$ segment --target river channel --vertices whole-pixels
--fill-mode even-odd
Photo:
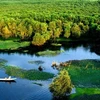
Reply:
[[[72,60],[90,59],[100,59],[100,55],[92,51],[92,53],[89,45],[85,47],[82,45],[80,45],[73,48],[70,48],[66,49],[63,47],[58,48],[63,51],[59,54],[54,56],[38,56],[34,54],[22,53],[14,52],[10,53],[0,52],[0,59],[4,59],[8,61],[7,63],[8,65],[12,65],[20,67],[23,69],[29,70],[30,69],[37,69],[38,71],[38,67],[41,65],[44,69],[43,71],[52,73],[57,74],[58,72],[57,70],[52,68],[51,65],[53,61],[59,62],[58,63],[67,61]],[[52,95],[49,90],[48,87],[51,82],[51,78],[50,80],[42,81],[36,81],[42,84],[42,86],[40,86],[32,83],[35,81],[31,81],[26,79],[17,78],[16,82],[9,83],[5,82],[0,82],[0,100],[52,100]],[[8,75],[6,74],[4,70],[0,70],[0,77],[7,77]],[[28,63],[31,61],[40,61],[44,63]]]

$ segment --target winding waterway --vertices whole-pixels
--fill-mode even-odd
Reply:
[[[65,51],[55,56],[36,56],[35,54],[31,55],[26,53],[13,53],[7,54],[9,53],[4,53],[0,52],[0,59],[4,59],[8,61],[7,64],[9,65],[13,65],[21,67],[23,69],[29,70],[30,69],[37,69],[38,71],[38,66],[42,65],[41,66],[45,69],[42,71],[50,72],[56,74],[58,72],[57,70],[52,68],[51,65],[53,61],[55,61],[59,63],[62,62],[70,60],[92,59],[100,59],[100,55],[98,55],[94,52],[91,52],[90,50],[90,46],[85,47],[82,45],[81,45],[74,48],[63,49],[65,48],[63,47],[61,47],[60,50]],[[0,82],[0,100],[52,100],[52,95],[49,90],[48,87],[51,81],[52,80],[41,81],[37,81],[43,85],[41,86],[32,83],[35,81],[31,81],[26,79],[17,78],[16,82],[10,83]],[[8,76],[5,72],[4,70],[0,70],[0,77],[4,77]],[[41,61],[44,63],[29,63],[29,61]]]

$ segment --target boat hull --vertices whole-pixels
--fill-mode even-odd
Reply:
[[[7,79],[3,78],[0,78],[0,81],[5,82],[12,82],[16,80],[16,78]]]

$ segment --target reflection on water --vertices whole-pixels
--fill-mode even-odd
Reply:
[[[90,59],[100,59],[100,55],[96,55],[98,54],[92,51],[91,53],[90,51],[90,46],[87,46],[82,45],[78,46],[73,46],[72,48],[68,47],[64,47],[58,48],[59,47],[52,48],[53,50],[56,49],[64,50],[64,52],[63,52],[58,55],[52,57],[51,55],[50,57],[44,56],[38,56],[33,53],[32,55],[27,53],[17,53],[19,52],[13,53],[7,53],[1,52],[0,55],[0,59],[4,59],[8,61],[7,64],[18,66],[22,68],[27,70],[32,69],[38,69],[39,66],[41,66],[45,69],[42,71],[50,72],[56,74],[58,72],[57,70],[52,68],[51,65],[53,61],[55,61],[59,63],[62,62],[70,60]],[[30,81],[25,79],[21,79],[17,78],[16,82],[11,82],[13,83],[9,84],[5,82],[0,82],[0,100],[57,100],[57,98],[52,98],[52,96],[48,88],[48,87],[51,82],[51,80],[37,82],[42,84],[42,86],[36,85],[38,84],[34,84],[33,85],[34,81]],[[6,75],[5,72],[6,71],[0,70],[0,71],[0,77],[8,77],[7,73]],[[40,61],[44,63],[33,63],[37,61]],[[67,98],[65,97],[66,100],[69,98],[67,96]],[[31,61],[31,63],[28,62]]]
[[[43,69],[43,71],[54,73],[57,73],[57,70],[52,68],[51,65],[53,61],[55,61],[59,63],[62,62],[70,60],[73,60],[77,59],[75,60],[88,59],[100,59],[100,56],[93,52],[90,52],[90,51],[89,47],[86,48],[82,46],[79,46],[79,47],[72,49],[74,48],[69,48],[65,50],[62,46],[60,49],[60,50],[64,50],[64,52],[63,52],[58,55],[51,57],[53,56],[47,57],[49,56],[39,56],[26,54],[12,53],[11,54],[3,53],[0,54],[0,58],[7,60],[8,62],[7,64],[18,66],[22,68],[27,70],[32,69],[37,69],[37,71],[40,65]],[[44,62],[42,63],[38,63],[37,65],[37,61],[40,62]]]
[[[4,82],[9,84],[14,83],[16,83],[16,81],[12,80],[14,81],[1,81],[0,79],[0,82]]]

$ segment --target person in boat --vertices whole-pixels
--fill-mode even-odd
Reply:
[[[11,79],[11,76],[9,76],[8,79]]]
[[[7,77],[9,78],[5,77],[5,79],[11,79],[11,76]]]

